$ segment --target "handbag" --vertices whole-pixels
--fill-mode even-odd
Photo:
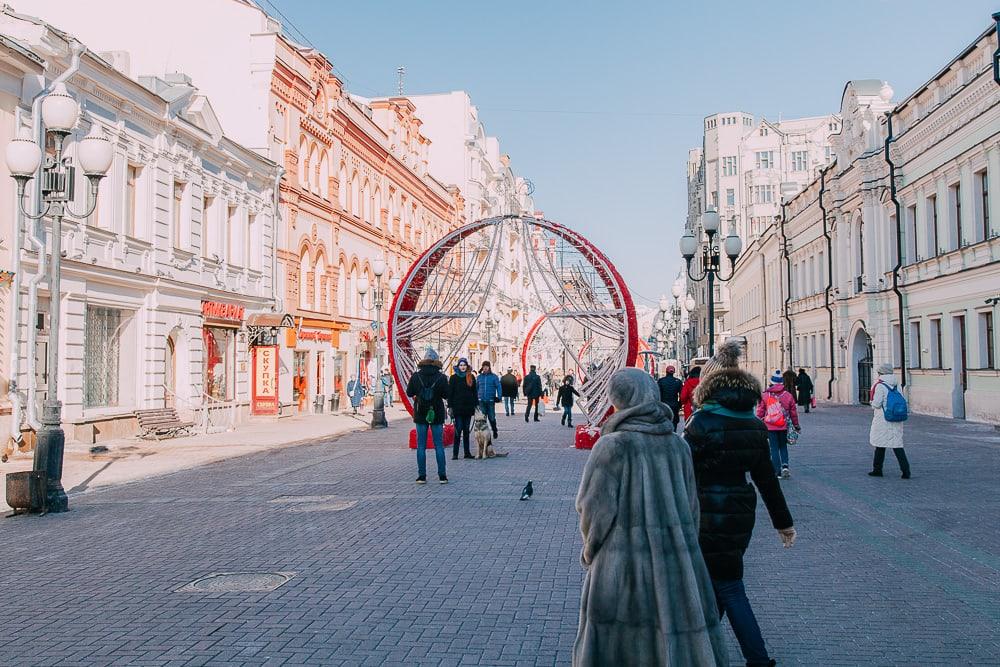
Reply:
[[[538,409],[538,414],[541,415],[545,415],[546,413],[545,403],[540,401],[537,403]]]
[[[800,433],[799,431],[794,429],[789,429],[787,436],[787,444],[790,446],[796,445],[799,441]]]
[[[816,402],[816,398],[814,397],[812,397],[810,401],[810,407],[813,409],[815,409],[817,404]]]

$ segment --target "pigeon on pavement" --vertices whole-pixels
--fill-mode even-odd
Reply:
[[[523,489],[520,499],[522,501],[529,499],[533,494],[533,489],[532,482],[529,480]]]

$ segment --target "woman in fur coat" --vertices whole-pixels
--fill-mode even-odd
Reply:
[[[737,367],[742,345],[735,342],[724,344],[706,366],[695,392],[695,403],[700,407],[686,426],[685,438],[691,447],[701,510],[700,543],[714,587],[720,612],[727,614],[748,666],[763,667],[776,664],[769,656],[743,584],[743,556],[750,542],[756,516],[757,490],[760,494],[783,544],[788,548],[796,540],[793,522],[779,483],[773,471],[769,451],[767,427],[755,416],[753,410],[761,391],[759,382],[749,373]],[[746,480],[749,473],[753,486]]]
[[[586,575],[582,593],[579,629],[573,652],[574,667],[623,665],[703,667],[729,664],[709,574],[698,545],[699,509],[689,447],[673,433],[671,408],[660,402],[656,382],[642,370],[631,368],[618,371],[611,378],[609,392],[616,411],[607,421],[586,465],[576,502],[584,544],[581,559]]]

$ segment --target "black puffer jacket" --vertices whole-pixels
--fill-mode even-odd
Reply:
[[[413,417],[414,423],[427,423],[427,415],[429,408],[433,407],[435,414],[432,424],[443,424],[446,416],[444,401],[448,390],[448,382],[445,376],[436,365],[420,365],[411,377],[406,388],[406,395],[413,399]],[[421,392],[425,387],[433,390],[433,398],[429,403],[420,399]]]
[[[473,373],[471,387],[468,383],[467,379],[456,372],[450,376],[448,383],[448,392],[447,397],[448,405],[455,416],[471,417],[479,403],[477,381]]]
[[[701,518],[699,540],[712,579],[733,580],[743,578],[743,555],[750,541],[755,521],[756,493],[746,479],[747,472],[759,491],[776,529],[789,528],[793,522],[770,459],[766,426],[751,413],[760,393],[760,385],[751,375],[736,368],[724,368],[712,372],[700,382],[696,398],[702,406],[686,427],[684,436],[690,445],[698,488]]]

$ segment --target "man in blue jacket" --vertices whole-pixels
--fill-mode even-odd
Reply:
[[[492,429],[494,439],[498,437],[498,433],[495,412],[495,404],[501,400],[501,385],[499,377],[492,371],[490,361],[483,361],[478,378],[478,396],[480,409],[489,422]]]

